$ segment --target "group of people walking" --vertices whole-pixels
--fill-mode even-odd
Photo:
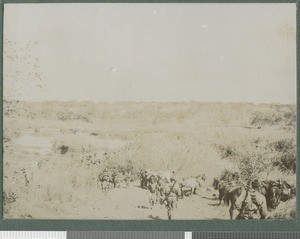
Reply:
[[[286,182],[281,180],[274,181],[268,180],[259,181],[259,179],[254,179],[244,182],[240,180],[239,173],[236,172],[222,180],[214,179],[214,188],[219,190],[219,196],[220,204],[225,203],[223,204],[230,206],[229,211],[230,219],[263,219],[272,218],[272,210],[276,209],[280,202],[288,200],[295,196],[295,192],[293,192],[293,187]]]
[[[126,172],[121,173],[121,172],[114,170],[112,170],[104,169],[102,173],[100,175],[99,173],[98,179],[97,181],[101,183],[101,188],[103,192],[107,192],[111,189],[116,188],[120,188],[122,183],[124,183],[126,187],[128,187],[132,177],[130,173]]]
[[[229,206],[229,213],[230,219],[263,219],[272,218],[271,211],[277,207],[280,201],[288,200],[294,196],[293,187],[281,180],[275,181],[268,180],[260,181],[256,179],[246,181],[242,181],[239,172],[229,173],[220,179],[214,179],[213,186],[219,193],[220,206],[222,204]],[[209,187],[205,187],[206,174],[202,174],[198,176],[192,176],[178,180],[178,178],[174,171],[162,172],[154,172],[146,170],[142,170],[136,176],[140,176],[140,187],[149,191],[149,209],[151,209],[157,204],[162,205],[166,208],[168,219],[171,220],[174,211],[177,207],[178,200],[186,196],[190,196],[196,193],[199,188],[210,191]],[[122,182],[127,188],[134,177],[129,173],[124,173],[112,171],[106,169],[99,175],[98,180],[101,184],[102,191],[106,192],[113,188],[119,188]]]
[[[152,209],[154,205],[158,203],[162,205],[165,205],[166,209],[167,209],[168,219],[171,220],[173,211],[177,206],[177,202],[178,200],[181,196],[180,186],[176,180],[174,176],[171,176],[169,181],[165,178],[158,178],[153,175],[149,177],[148,189],[150,193],[149,204],[150,202],[150,208]]]
[[[182,199],[186,195],[190,196],[196,193],[196,187],[201,185],[205,180],[206,176],[203,174],[193,178],[193,176],[179,180],[177,174],[176,176],[175,171],[161,172],[154,172],[146,170],[141,170],[140,175],[140,186],[150,192],[149,201],[151,210],[154,206],[156,204],[164,205],[167,210],[168,219],[171,220],[174,211],[177,207],[177,203],[179,199]]]

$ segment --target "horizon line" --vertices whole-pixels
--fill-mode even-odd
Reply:
[[[130,100],[118,101],[120,100],[112,101],[103,101],[83,100],[52,100],[34,101],[30,100],[12,99],[7,99],[3,98],[3,102],[8,101],[14,101],[30,103],[52,103],[56,102],[65,103],[91,103],[98,104],[96,103],[111,104],[119,104],[123,103],[140,104],[147,104],[145,103],[154,104],[166,104],[175,103],[179,104],[190,103],[201,103],[205,104],[209,103],[222,104],[243,104],[264,105],[297,105],[297,101],[293,103],[268,102],[257,102],[237,101],[198,101],[194,100],[184,101],[134,101]]]

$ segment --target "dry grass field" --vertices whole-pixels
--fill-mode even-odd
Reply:
[[[261,180],[268,179],[283,179],[295,186],[296,152],[296,105],[229,103],[200,103],[196,102],[178,103],[134,103],[130,102],[110,103],[70,102],[23,102],[5,100],[4,105],[4,218],[11,219],[166,219],[166,212],[158,207],[148,210],[148,192],[138,187],[138,172],[142,169],[161,170],[175,170],[179,176],[183,177],[205,173],[207,177],[207,188],[193,197],[181,200],[174,215],[174,219],[229,219],[228,210],[225,206],[218,206],[214,191],[210,191],[213,178],[220,176],[225,170],[239,171],[244,179],[248,177],[257,177]],[[98,175],[105,168],[116,168],[133,174],[129,188],[122,187],[103,194],[97,181]],[[277,211],[273,212],[276,218],[294,218],[295,199],[281,204]]]

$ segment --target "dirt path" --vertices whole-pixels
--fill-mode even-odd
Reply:
[[[142,220],[152,220],[167,219],[167,212],[164,205],[156,204],[151,210],[149,207],[149,198],[150,196],[148,191],[139,187],[139,182],[132,182],[128,188],[123,187],[114,189],[104,194],[100,189],[97,195],[82,195],[80,202],[80,207],[78,206],[64,210],[60,216],[67,218],[99,219]],[[228,219],[228,207],[218,205],[218,199],[213,195],[216,191],[204,191],[190,197],[186,197],[178,201],[178,208],[174,210],[173,219],[184,220],[211,219]]]

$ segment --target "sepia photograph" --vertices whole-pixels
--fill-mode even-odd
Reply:
[[[29,4],[4,4],[3,51],[3,219],[102,220],[290,220],[296,218],[296,123],[296,3],[233,3],[229,4],[197,3],[57,3]]]

